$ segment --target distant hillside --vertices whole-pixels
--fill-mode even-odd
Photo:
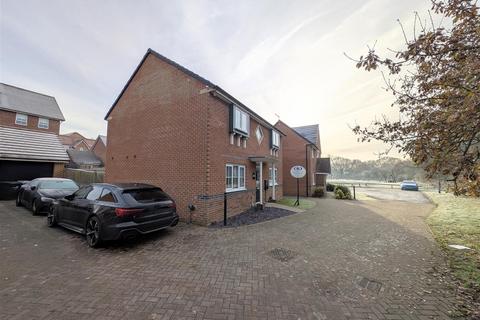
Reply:
[[[333,179],[371,180],[389,182],[397,182],[405,180],[411,180],[424,181],[424,173],[423,169],[417,167],[412,161],[389,157],[387,157],[376,160],[363,161],[355,159],[349,159],[341,157],[331,157],[331,168],[332,170],[331,177]]]

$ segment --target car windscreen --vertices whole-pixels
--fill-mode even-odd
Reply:
[[[39,189],[56,189],[63,190],[67,189],[72,190],[77,190],[78,186],[72,181],[66,180],[53,180],[49,181],[42,181],[39,185]]]
[[[169,196],[159,188],[151,188],[147,189],[140,189],[126,190],[122,193],[124,194],[128,194],[138,202],[141,203],[157,202],[171,200]]]

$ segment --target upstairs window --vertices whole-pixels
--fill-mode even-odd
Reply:
[[[239,131],[243,133],[248,136],[249,132],[249,115],[245,112],[240,109],[236,106],[234,106],[233,113],[233,127],[235,131]]]
[[[25,126],[27,126],[28,118],[28,116],[24,114],[20,114],[18,113],[17,112],[15,120],[15,124]]]
[[[279,148],[280,146],[280,134],[276,131],[272,130],[272,147],[275,148]]]
[[[38,128],[44,129],[48,129],[49,127],[49,119],[43,118],[39,118],[38,121]]]

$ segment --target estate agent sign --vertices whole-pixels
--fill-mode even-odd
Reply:
[[[296,165],[291,168],[290,172],[293,177],[297,179],[297,198],[295,204],[294,202],[294,206],[298,206],[299,204],[299,179],[304,177],[306,174],[306,169],[302,166]]]
[[[296,165],[298,166],[293,166],[290,171],[291,175],[295,178],[303,178],[306,174],[306,169],[302,166],[300,166]]]

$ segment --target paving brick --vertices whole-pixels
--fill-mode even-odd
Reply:
[[[110,243],[98,250],[88,248],[81,236],[60,228],[50,229],[45,226],[45,217],[32,216],[25,208],[15,208],[12,202],[0,202],[0,275],[0,319],[282,319],[397,319],[402,320],[447,319],[454,309],[455,295],[449,280],[437,281],[430,269],[441,270],[447,266],[424,223],[424,218],[433,207],[429,204],[414,204],[387,201],[345,202],[329,199],[315,199],[317,206],[309,211],[260,224],[230,229],[214,229],[182,224],[177,227],[130,242]],[[297,257],[284,263],[268,256],[268,252],[279,247],[295,252]],[[360,283],[363,277],[382,284],[380,292],[362,287]],[[404,273],[391,271],[397,269],[409,271]]]

